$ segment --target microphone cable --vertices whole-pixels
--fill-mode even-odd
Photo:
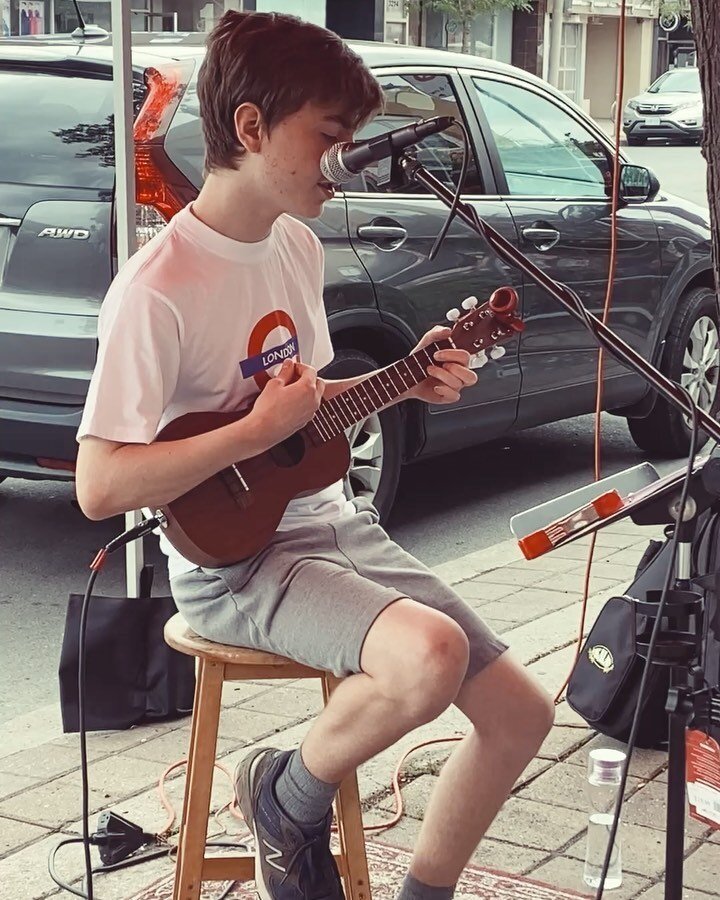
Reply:
[[[91,572],[82,601],[78,635],[78,720],[81,766],[82,839],[84,849],[84,859],[87,884],[87,893],[81,893],[63,884],[59,885],[79,896],[85,897],[89,900],[94,900],[90,846],[98,840],[96,836],[91,836],[89,832],[89,786],[87,752],[86,717],[86,657],[85,648],[88,616],[91,597],[95,582],[109,555],[129,543],[148,534],[162,523],[159,517],[152,517],[142,521],[113,539],[98,552],[90,565]],[[50,866],[50,876],[58,883]]]
[[[436,256],[453,220],[456,216],[457,208],[466,179],[471,153],[471,149],[467,130],[463,122],[457,118],[456,123],[460,128],[463,139],[464,148],[463,153],[463,158],[455,193],[452,204],[442,228],[437,237],[428,255],[428,259],[432,261]]]
[[[618,28],[617,50],[618,64],[616,83],[616,104],[614,120],[614,151],[612,163],[612,186],[610,220],[610,250],[608,266],[608,280],[601,320],[607,326],[613,296],[617,264],[619,194],[620,180],[620,136],[622,120],[625,62],[625,40],[626,0],[621,0]],[[591,535],[584,578],[580,620],[574,658],[564,682],[558,690],[554,699],[555,705],[559,705],[580,656],[584,636],[592,568],[598,532],[594,531]],[[597,483],[601,478],[601,420],[603,396],[603,376],[605,356],[605,349],[601,341],[598,353],[596,383],[596,395],[593,436],[594,479]]]
[[[86,720],[86,637],[89,609],[94,585],[110,554],[136,540],[144,537],[162,524],[161,517],[150,517],[143,520],[133,527],[115,537],[97,553],[90,566],[91,572],[82,601],[78,633],[78,722],[81,769],[82,837],[64,839],[51,852],[48,859],[48,872],[52,880],[64,890],[84,900],[95,900],[93,874],[110,872],[133,866],[165,856],[171,856],[176,848],[172,846],[161,846],[156,849],[150,849],[126,860],[93,868],[89,850],[92,845],[100,845],[115,835],[106,833],[90,834],[89,821],[89,787]],[[55,859],[60,848],[77,843],[83,844],[85,874],[83,882],[87,889],[73,887],[56,874]],[[205,846],[247,850],[247,844],[223,841],[208,841]],[[231,882],[213,900],[225,900],[237,882]],[[148,839],[155,838],[159,845],[163,843],[166,834],[154,835],[147,834]],[[164,831],[169,831],[171,821]]]

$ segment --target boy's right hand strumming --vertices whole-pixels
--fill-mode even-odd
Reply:
[[[287,359],[280,368],[276,377],[271,379],[258,397],[248,418],[256,423],[264,442],[272,446],[284,440],[305,426],[312,418],[319,407],[323,396],[324,383],[317,375],[317,370],[310,366]]]

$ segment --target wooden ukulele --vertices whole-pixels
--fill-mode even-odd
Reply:
[[[525,327],[516,312],[518,297],[513,288],[505,287],[496,290],[487,302],[476,308],[475,297],[462,302],[467,314],[452,310],[447,317],[454,323],[450,337],[434,343],[381,370],[329,400],[323,402],[306,426],[273,448],[225,468],[159,510],[165,535],[176,549],[191,562],[213,568],[249,558],[267,545],[273,536],[289,502],[298,495],[317,491],[344,477],[350,465],[350,449],[345,431],[425,379],[436,350],[454,348],[465,349],[473,355],[471,365],[476,368],[505,353],[498,345],[511,338]],[[240,412],[189,413],[171,422],[158,435],[156,441],[171,441],[206,433],[244,417],[251,410],[247,408]]]

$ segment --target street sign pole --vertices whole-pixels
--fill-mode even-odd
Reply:
[[[131,56],[130,0],[111,0],[111,24],[113,48],[113,97],[114,119],[116,241],[118,267],[122,266],[136,250],[134,153],[133,134],[133,80]],[[128,597],[139,597],[139,576],[144,562],[143,539],[128,543],[126,547],[126,589]],[[125,529],[133,527],[140,521],[141,514],[138,510],[125,514]]]

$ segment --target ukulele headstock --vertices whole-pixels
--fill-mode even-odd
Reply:
[[[452,324],[452,331],[450,338],[456,347],[467,350],[471,355],[470,368],[481,368],[491,359],[498,359],[504,355],[505,349],[502,345],[524,329],[524,324],[517,313],[518,295],[512,287],[502,287],[493,292],[488,301],[478,306],[477,298],[470,297],[461,302],[466,314],[455,308],[448,312],[447,317]]]

